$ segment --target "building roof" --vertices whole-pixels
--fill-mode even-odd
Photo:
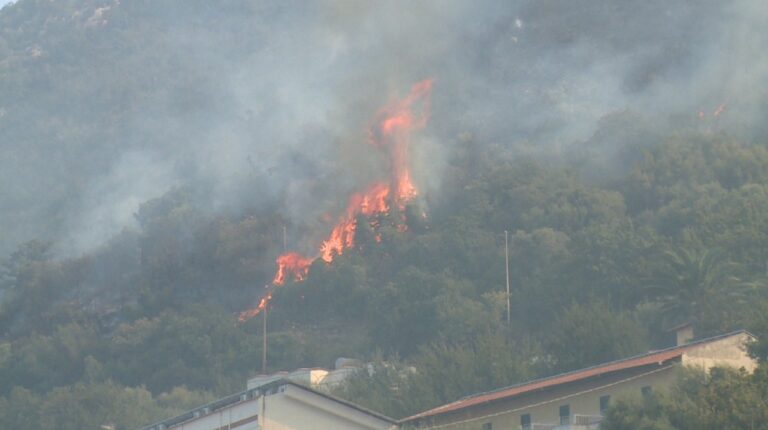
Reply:
[[[180,424],[184,423],[244,401],[248,401],[265,394],[275,393],[279,387],[290,385],[328,399],[376,418],[393,424],[397,422],[394,419],[334,396],[318,391],[306,386],[287,379],[278,379],[244,391],[230,395],[201,406],[182,414],[141,428],[140,430],[167,429]]]
[[[581,380],[608,373],[630,369],[655,364],[660,365],[680,357],[688,350],[700,345],[740,334],[747,334],[754,337],[745,330],[741,330],[665,349],[659,350],[582,369],[531,381],[483,393],[475,394],[403,419],[400,422],[406,422],[439,415],[478,405],[509,398],[519,395],[563,384]]]
[[[341,404],[381,420],[394,424],[396,420],[392,418],[343,399],[317,390],[314,390],[304,385],[288,380],[283,380],[286,384],[295,386]]]

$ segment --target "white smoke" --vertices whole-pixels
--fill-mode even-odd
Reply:
[[[481,142],[511,146],[523,142],[543,154],[576,148],[594,134],[603,119],[617,112],[638,112],[661,124],[673,115],[689,115],[728,103],[719,125],[755,128],[765,112],[768,65],[765,55],[767,9],[763,0],[714,1],[656,0],[641,2],[605,0],[431,1],[363,2],[336,0],[309,3],[280,1],[222,4],[210,9],[177,7],[181,2],[149,7],[127,2],[112,2],[108,21],[87,31],[108,33],[113,22],[137,20],[164,30],[134,57],[127,57],[113,83],[115,93],[141,94],[117,121],[121,128],[107,136],[111,148],[124,148],[102,167],[72,165],[69,170],[90,167],[83,187],[65,190],[77,197],[66,206],[58,236],[61,250],[85,252],[132,224],[137,205],[182,184],[205,184],[208,209],[215,212],[240,211],[272,204],[297,224],[321,223],[321,215],[344,206],[348,193],[375,176],[386,175],[386,159],[366,142],[366,131],[378,108],[394,97],[406,93],[414,82],[432,76],[436,80],[431,121],[414,145],[414,174],[424,194],[439,191],[446,157],[458,135],[469,134]],[[51,217],[44,208],[35,208],[28,220],[31,239],[42,232],[33,225]],[[171,86],[145,89],[155,77],[170,73],[176,78]],[[23,180],[34,182],[41,175],[18,173]],[[225,22],[227,29],[196,23]],[[94,140],[92,151],[99,152],[102,141]],[[61,191],[42,198],[61,199]],[[87,108],[89,99],[77,101]]]

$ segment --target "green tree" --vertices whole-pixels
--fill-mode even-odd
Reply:
[[[606,411],[605,418],[599,428],[606,430],[677,430],[677,427],[673,426],[665,415],[665,404],[666,398],[658,393],[654,393],[649,396],[639,399],[620,399]]]
[[[652,299],[661,305],[662,318],[670,325],[689,322],[697,325],[706,333],[713,331],[722,330],[722,325],[727,323],[730,314],[737,305],[744,303],[756,289],[756,284],[744,281],[735,276],[737,269],[734,263],[727,261],[723,252],[712,249],[697,250],[685,248],[664,251],[665,265],[663,271],[655,274],[648,289]]]
[[[105,362],[105,368],[114,380],[129,386],[144,384],[154,393],[161,393],[176,386],[185,385],[195,389],[206,388],[220,393],[239,389],[248,375],[253,374],[259,365],[255,358],[260,356],[261,338],[236,325],[236,317],[218,307],[198,305],[179,312],[167,311],[154,318],[144,318],[122,326],[114,333]]]
[[[370,371],[363,371],[336,391],[339,395],[375,410],[380,410],[393,417],[403,417],[452,401],[469,394],[510,385],[529,379],[538,372],[533,363],[537,346],[522,339],[511,340],[507,333],[499,333],[482,335],[471,341],[461,342],[439,341],[420,348],[418,353],[406,362],[398,359],[382,360],[380,356],[374,362]]]
[[[637,354],[648,350],[647,334],[641,326],[625,314],[615,313],[603,301],[583,305],[574,302],[554,323],[550,329],[550,334],[545,345],[546,349],[554,363],[554,370],[561,372],[585,367]]]
[[[7,344],[7,353],[5,359],[0,361],[0,377],[5,383],[0,388],[0,392],[6,392],[15,386],[24,387],[39,392],[45,392],[57,386],[68,385],[76,382],[84,376],[86,356],[99,356],[103,349],[96,332],[92,327],[71,324],[59,326],[52,335],[36,335],[22,338]]]
[[[93,384],[79,383],[70,386],[58,387],[43,395],[37,395],[20,388],[15,388],[7,398],[0,398],[0,428],[31,428],[43,430],[68,430],[99,429],[104,425],[111,425],[118,430],[131,430],[158,420],[172,416],[211,400],[212,395],[202,392],[193,392],[181,387],[155,398],[147,389],[124,387],[108,381]]]
[[[752,374],[742,370],[715,368],[708,374],[697,370],[686,371],[673,387],[666,393],[655,393],[641,400],[635,399],[624,399],[611,406],[601,427],[610,430],[660,429],[695,430],[723,430],[768,429],[768,372],[763,364]]]

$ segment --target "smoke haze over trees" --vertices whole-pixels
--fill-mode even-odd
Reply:
[[[236,313],[256,304],[274,275],[276,257],[287,249],[312,254],[343,209],[350,191],[387,175],[385,157],[369,145],[369,129],[380,108],[424,78],[434,78],[429,124],[414,135],[409,161],[420,196],[400,214],[378,215],[376,232],[360,217],[355,247],[329,264],[316,260],[304,282],[288,282],[275,292],[270,315],[270,370],[330,365],[339,355],[375,360],[382,370],[374,381],[356,380],[339,393],[397,417],[469,394],[665,346],[670,326],[693,321],[699,337],[745,327],[768,339],[768,297],[765,285],[768,257],[768,92],[767,9],[762,0],[637,2],[600,0],[363,2],[343,1],[20,0],[0,10],[0,354],[0,427],[53,428],[42,413],[99,398],[101,411],[120,428],[133,428],[238,389],[260,368],[261,335],[258,321],[235,325]],[[512,319],[505,323],[504,231],[509,231]],[[68,428],[100,426],[73,408]],[[728,381],[763,386],[765,377],[726,376]],[[768,342],[756,344],[752,353],[765,360]],[[403,381],[401,369],[424,370]],[[120,414],[127,403],[136,414]]]
[[[765,109],[763,83],[768,76],[768,65],[760,52],[766,41],[762,26],[766,13],[759,0],[727,2],[651,1],[640,5],[604,1],[431,2],[366,5],[344,2],[193,2],[180,11],[175,2],[55,1],[26,0],[5,8],[0,22],[3,65],[0,131],[6,150],[0,162],[4,200],[0,220],[15,227],[1,239],[0,248],[8,254],[18,243],[37,238],[54,241],[57,255],[74,255],[94,249],[125,228],[137,229],[134,215],[140,204],[180,186],[192,186],[202,204],[215,213],[242,213],[253,209],[276,210],[300,225],[311,223],[369,173],[375,162],[362,141],[372,115],[383,102],[416,81],[433,75],[437,82],[430,130],[415,149],[422,188],[439,194],[446,161],[456,137],[462,133],[518,151],[555,157],[575,153],[610,172],[624,167],[621,138],[603,130],[615,115],[636,116],[630,123],[649,122],[662,129],[670,123],[750,134],[760,131]],[[726,112],[713,119],[712,114],[724,103]]]

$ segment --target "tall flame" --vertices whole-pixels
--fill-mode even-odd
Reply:
[[[406,203],[415,198],[418,193],[417,189],[413,183],[408,163],[408,158],[410,142],[410,132],[425,127],[429,118],[429,97],[433,84],[433,79],[427,79],[414,85],[406,99],[396,101],[385,107],[379,112],[376,125],[372,133],[372,137],[375,145],[388,147],[390,157],[391,179],[391,187],[393,191],[393,200],[400,210],[404,209]],[[421,101],[421,111],[414,112],[413,105]]]
[[[354,247],[358,216],[362,215],[368,218],[388,214],[393,204],[401,213],[408,203],[418,195],[418,190],[413,182],[408,159],[411,132],[426,126],[429,118],[429,98],[433,84],[432,78],[414,84],[410,92],[405,98],[391,102],[377,113],[374,123],[369,133],[371,142],[374,146],[388,151],[390,164],[390,177],[388,182],[376,182],[363,191],[350,196],[346,210],[335,225],[327,239],[323,241],[316,257],[308,258],[292,251],[277,257],[277,270],[272,283],[275,287],[281,285],[290,277],[296,281],[303,281],[308,274],[309,268],[315,259],[320,258],[327,263],[331,263],[336,255],[341,255],[346,249]],[[271,291],[261,299],[258,306],[241,313],[238,319],[242,322],[259,314],[268,304],[272,296]],[[398,226],[398,231],[403,231],[407,228],[404,223]],[[370,225],[375,229],[378,225],[374,219]],[[380,240],[378,233],[375,239]]]

